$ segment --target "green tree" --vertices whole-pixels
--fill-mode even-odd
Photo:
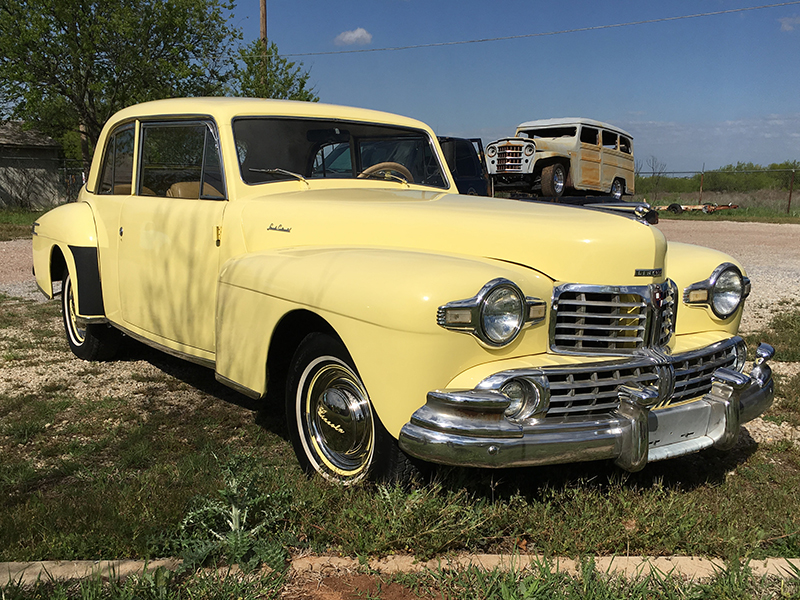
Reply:
[[[167,97],[223,94],[235,70],[232,58],[235,43],[241,38],[239,30],[227,24],[234,3],[228,0],[0,0],[0,112],[4,118],[21,119],[57,139],[63,139],[73,132],[80,132],[82,156],[86,165],[105,121],[116,111],[134,103]]]
[[[308,85],[310,73],[302,69],[302,62],[299,66],[279,55],[277,45],[273,42],[269,42],[259,39],[239,50],[244,67],[238,69],[236,78],[238,85],[236,91],[238,95],[251,97],[298,100],[315,102],[320,99]]]

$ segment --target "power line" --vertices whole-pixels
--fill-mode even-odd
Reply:
[[[377,52],[394,51],[482,43],[548,36],[625,27],[714,16],[787,6],[800,4],[800,0],[757,6],[669,17],[614,24],[601,25],[553,31],[491,38],[445,42],[430,43],[404,46],[364,49],[359,49],[319,52],[281,54],[285,57],[301,57]]]

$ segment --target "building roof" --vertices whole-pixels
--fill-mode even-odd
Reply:
[[[22,148],[58,148],[60,144],[48,136],[32,129],[25,130],[20,122],[0,122],[0,146],[6,146]]]

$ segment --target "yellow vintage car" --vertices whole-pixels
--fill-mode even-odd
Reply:
[[[597,209],[458,195],[433,131],[420,121],[379,112],[321,104],[251,99],[167,99],[130,107],[112,117],[102,131],[87,182],[77,202],[55,208],[34,224],[33,251],[37,284],[48,297],[61,296],[67,341],[75,355],[86,360],[110,360],[124,335],[213,369],[218,380],[264,403],[264,410],[285,410],[296,455],[306,471],[340,483],[407,476],[417,461],[492,468],[609,459],[627,470],[710,447],[731,448],[742,424],[763,412],[772,402],[771,347],[760,345],[752,373],[743,375],[746,348],[737,331],[750,283],[735,260],[714,250],[671,243],[639,213],[621,215]]]

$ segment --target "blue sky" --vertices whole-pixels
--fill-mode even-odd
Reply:
[[[613,123],[633,134],[636,158],[644,164],[653,155],[671,171],[710,169],[738,161],[764,164],[800,159],[800,2],[786,6],[704,17],[518,39],[402,50],[289,57],[308,68],[320,101],[383,110],[411,116],[427,122],[439,134],[481,138],[486,142],[513,134],[516,124],[530,119],[583,116]],[[318,0],[268,0],[268,34],[282,55],[361,50],[534,34],[674,17],[772,4],[755,0],[563,0],[559,2],[532,0],[345,0],[337,2]],[[259,6],[257,0],[246,0],[237,5],[233,23],[243,30],[246,42],[259,36]]]

